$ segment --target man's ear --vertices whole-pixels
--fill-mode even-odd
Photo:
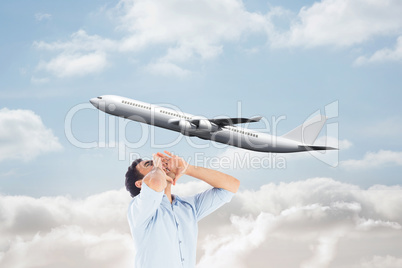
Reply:
[[[135,186],[138,188],[141,188],[142,184],[142,180],[138,180],[135,182]]]

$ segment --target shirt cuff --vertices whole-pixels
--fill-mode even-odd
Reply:
[[[220,199],[226,203],[230,202],[232,198],[235,194],[227,190],[220,188],[216,188],[217,190],[217,194]]]

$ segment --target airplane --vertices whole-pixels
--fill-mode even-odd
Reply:
[[[319,115],[311,119],[285,134],[281,136],[275,136],[249,129],[236,126],[238,124],[258,122],[262,117],[240,118],[226,118],[210,119],[155,105],[124,97],[113,95],[105,95],[90,99],[90,103],[98,109],[108,114],[159,127],[178,132],[191,137],[196,137],[245,149],[259,152],[288,153],[321,150],[337,150],[337,148],[313,145],[313,144],[324,125],[326,121],[326,116]]]

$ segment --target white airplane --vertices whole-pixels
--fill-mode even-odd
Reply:
[[[326,121],[326,117],[319,115],[306,122],[287,133],[279,137],[249,129],[236,126],[237,124],[257,122],[263,117],[241,118],[231,118],[209,119],[175,110],[158,106],[124,97],[112,95],[105,95],[89,100],[93,105],[100,110],[106,113],[120,117],[179,132],[188,136],[193,136],[254,151],[265,152],[286,153],[319,150],[332,150],[337,148],[322,146],[317,146],[313,144]]]

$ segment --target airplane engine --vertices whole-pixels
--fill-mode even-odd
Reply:
[[[198,128],[199,130],[203,130],[211,132],[214,132],[218,130],[218,126],[215,124],[210,122],[209,120],[205,119],[203,120],[199,120]]]
[[[188,121],[186,120],[180,120],[179,123],[180,130],[183,134],[186,133],[190,132],[194,130],[196,130],[196,126]]]

